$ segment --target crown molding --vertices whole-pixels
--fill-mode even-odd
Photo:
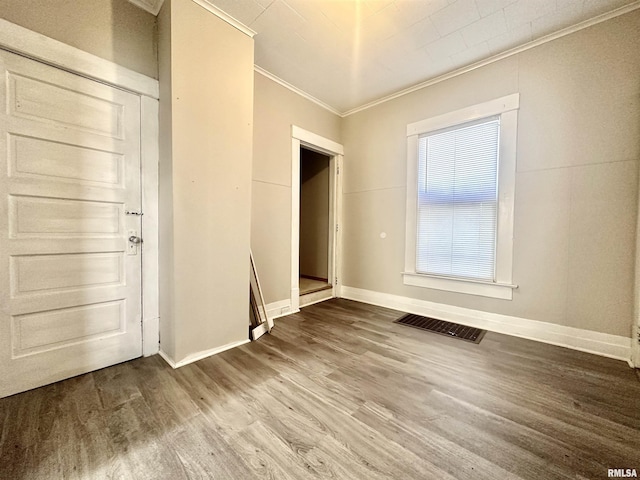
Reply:
[[[574,33],[633,11],[640,8],[640,0],[636,0],[632,3],[584,21],[572,26],[558,31],[475,63],[455,70],[412,86],[346,111],[342,112],[257,65],[253,65],[255,71],[330,112],[343,118],[368,109],[389,101],[475,70],[536,47]],[[206,0],[191,0],[252,38],[257,33]],[[128,0],[134,3],[151,3],[157,0]],[[163,0],[159,0],[160,5]]]
[[[249,37],[253,38],[257,33],[241,22],[225,12],[207,0],[192,0],[192,1],[218,17]]]
[[[302,90],[296,87],[266,70],[258,65],[254,65],[254,71],[264,76],[286,88],[323,108],[336,115],[341,116],[343,115],[340,112],[334,108]]]
[[[545,36],[520,46],[511,49],[483,60],[420,83],[392,94],[388,95],[341,113],[340,117],[346,117],[408,94],[424,88],[450,79],[496,62],[539,46],[598,24],[636,10],[640,8],[640,0],[638,0],[630,4],[621,7]]]
[[[309,100],[327,110],[343,118],[368,109],[422,89],[478,69],[512,56],[590,27],[636,10],[640,8],[640,0],[636,0],[632,3],[597,16],[540,38],[470,65],[463,67],[396,92],[343,112],[338,110],[276,76],[261,67],[254,65],[254,70],[299,95]]]
[[[155,16],[157,16],[163,4],[164,0],[128,0],[129,2],[142,9],[150,13]]]
[[[192,0],[192,1],[218,17],[248,36],[253,38],[257,33],[207,0]],[[127,0],[131,3],[155,16],[157,16],[165,0]]]

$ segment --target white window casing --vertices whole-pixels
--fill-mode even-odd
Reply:
[[[517,120],[517,110],[519,106],[519,93],[507,96],[407,125],[408,154],[407,161],[407,203],[404,284],[409,285],[468,294],[511,300],[514,287],[512,275],[514,204],[516,160]],[[426,137],[435,138],[445,129],[455,130],[460,127],[459,131],[466,127],[482,124],[484,119],[488,122],[498,120],[500,125],[499,136],[497,175],[497,211],[495,235],[495,265],[492,279],[486,274],[487,268],[481,269],[485,274],[478,274],[480,278],[471,278],[459,276],[421,273],[417,272],[418,256],[418,189],[419,143],[421,138],[424,147]]]

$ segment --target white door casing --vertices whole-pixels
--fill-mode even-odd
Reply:
[[[141,321],[141,249],[126,240],[132,234],[141,237],[141,216],[124,213],[141,211],[140,178],[140,97],[4,51],[0,52],[0,397],[12,394],[137,357],[142,354]]]
[[[329,208],[332,225],[329,230],[329,281],[333,289],[324,291],[328,298],[339,297],[341,277],[340,267],[341,241],[342,230],[338,228],[341,221],[341,199],[342,191],[340,170],[344,153],[344,146],[312,132],[307,131],[292,124],[292,158],[291,219],[291,313],[298,312],[300,307],[299,288],[299,246],[300,224],[300,146],[330,156],[329,174],[330,182],[330,203]]]

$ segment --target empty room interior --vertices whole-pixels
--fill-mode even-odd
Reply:
[[[0,479],[474,479],[577,479],[636,478],[640,469],[640,0],[0,0]]]

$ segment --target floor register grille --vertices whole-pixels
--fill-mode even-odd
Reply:
[[[478,344],[484,336],[487,331],[476,328],[462,325],[437,319],[411,314],[407,314],[393,322],[405,325],[443,335],[474,343]]]

